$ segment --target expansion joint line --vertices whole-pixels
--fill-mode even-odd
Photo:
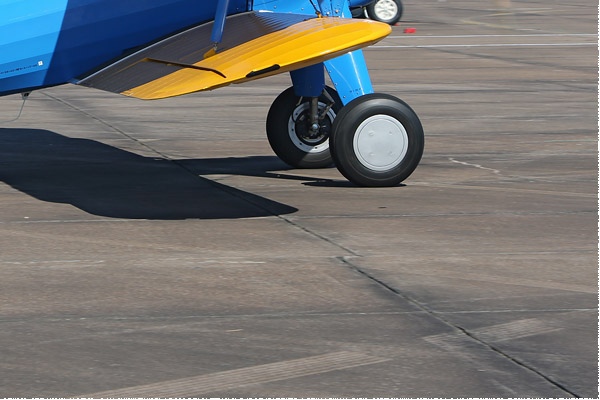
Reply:
[[[457,330],[471,339],[493,351],[513,363],[532,372],[552,385],[557,387],[561,390],[576,398],[582,397],[550,377],[512,356],[472,334],[467,329],[453,323],[439,314],[439,313],[393,287],[378,279],[354,264],[345,257],[338,257],[338,260],[343,264],[374,282],[385,289],[400,297],[430,316],[442,322],[453,329]]]
[[[576,398],[581,398],[581,396],[572,391],[560,383],[539,371],[533,367],[528,365],[524,362],[504,352],[495,346],[490,344],[471,333],[466,329],[462,327],[457,325],[453,325],[454,327],[473,340],[485,346],[491,350],[504,357],[510,361],[532,372],[551,384],[559,388],[565,392]]]
[[[353,257],[361,257],[361,255],[357,253],[353,250],[344,246],[329,238],[307,228],[281,215],[277,215],[275,216],[294,227],[312,236],[317,238],[322,241],[341,249],[345,252],[350,254]],[[338,258],[345,259],[345,255],[341,257],[335,257]]]
[[[117,133],[129,139],[166,160],[173,161],[169,156],[151,147],[139,140],[126,133],[126,132],[111,124],[101,118],[94,115],[74,105],[67,101],[43,91],[40,91],[43,95],[68,107],[90,118],[107,127]]]

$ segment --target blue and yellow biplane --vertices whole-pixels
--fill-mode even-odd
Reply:
[[[266,118],[267,137],[273,150],[283,161],[296,168],[320,168],[334,164],[348,180],[362,186],[390,186],[399,184],[415,170],[423,154],[424,138],[422,126],[416,114],[406,103],[390,95],[374,93],[369,74],[361,48],[374,44],[392,32],[390,26],[375,21],[352,19],[351,8],[366,5],[370,0],[21,0],[0,0],[0,96],[71,83],[147,100],[164,98],[213,89],[283,73],[290,73],[292,85],[275,99]],[[326,85],[326,72],[333,85]]]

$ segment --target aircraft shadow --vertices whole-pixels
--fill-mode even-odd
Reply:
[[[232,165],[230,159],[190,160],[173,161],[137,155],[93,140],[70,138],[48,130],[0,128],[0,180],[18,190],[42,201],[70,204],[90,214],[112,218],[176,220],[181,219],[220,219],[256,217],[288,214],[296,212],[296,208],[277,202],[197,176],[198,172],[219,173],[229,162],[228,173],[242,170],[244,175],[270,176],[269,169],[283,168],[284,164],[274,157],[251,157],[247,159],[239,159]]]

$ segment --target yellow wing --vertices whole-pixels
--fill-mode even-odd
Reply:
[[[306,15],[251,12],[228,17],[222,43],[216,53],[211,55],[210,34],[212,23],[202,25],[166,39],[133,54],[76,83],[142,99],[160,99],[200,91],[213,89],[235,83],[239,83],[305,67],[375,43],[392,32],[389,25],[367,20],[356,20],[333,17],[313,18]]]

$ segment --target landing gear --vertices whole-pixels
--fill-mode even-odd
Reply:
[[[416,168],[421,158],[424,147],[424,135],[421,123],[412,109],[404,102],[390,95],[382,94],[369,94],[358,97],[345,106],[338,114],[334,124],[330,144],[332,156],[339,171],[350,181],[360,186],[394,186],[406,179]]]
[[[273,103],[268,113],[266,125],[267,136],[272,149],[280,159],[295,168],[322,168],[332,165],[329,140],[334,120],[342,107],[342,103],[336,91],[330,87],[326,87],[322,95],[317,98],[307,98],[296,96],[292,86],[279,95]]]
[[[285,162],[295,168],[322,168],[330,165],[334,162],[339,171],[350,181],[360,186],[380,187],[397,185],[404,180],[415,170],[422,156],[424,147],[424,135],[422,126],[416,114],[407,104],[393,96],[384,94],[367,94],[356,98],[343,107],[335,89],[327,87],[319,98],[301,98],[295,95],[293,88],[289,88],[277,97],[269,111],[267,119],[267,135],[273,151]]]

